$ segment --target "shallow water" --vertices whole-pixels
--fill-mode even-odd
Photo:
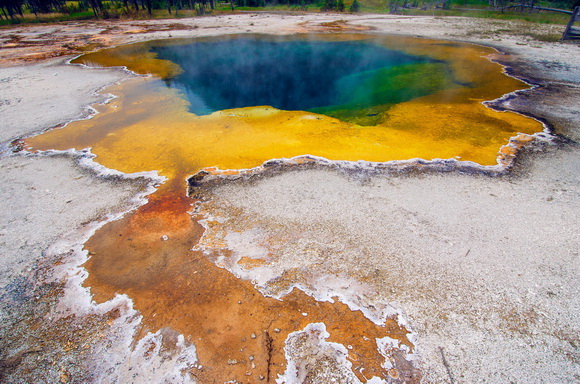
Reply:
[[[390,318],[382,327],[341,303],[321,303],[297,289],[280,300],[263,297],[252,285],[219,268],[200,252],[192,250],[204,232],[196,216],[188,213],[194,201],[186,196],[186,177],[204,168],[239,169],[255,167],[270,159],[310,154],[336,160],[385,162],[390,160],[450,158],[469,160],[484,165],[497,165],[499,148],[518,133],[531,134],[544,128],[536,121],[511,112],[496,112],[481,103],[528,86],[503,74],[502,68],[484,57],[495,51],[483,47],[426,40],[358,35],[311,35],[291,38],[255,37],[271,49],[271,40],[295,45],[292,49],[307,49],[301,39],[331,47],[321,49],[323,57],[345,44],[356,53],[368,49],[378,55],[357,72],[336,77],[335,85],[346,92],[314,92],[320,85],[311,81],[295,88],[315,95],[310,100],[331,100],[308,103],[309,111],[278,109],[269,104],[209,112],[228,104],[203,103],[205,110],[201,110],[184,95],[203,92],[177,83],[180,76],[188,77],[186,67],[166,60],[169,47],[184,47],[183,41],[153,42],[121,47],[83,56],[77,61],[99,65],[125,65],[139,73],[152,73],[154,77],[133,79],[106,89],[119,97],[96,109],[101,113],[88,120],[75,122],[26,141],[30,149],[62,149],[91,147],[101,165],[129,173],[155,170],[168,179],[143,207],[98,231],[85,247],[93,254],[86,267],[90,274],[86,282],[97,301],[108,300],[117,293],[127,293],[144,317],[145,331],[168,327],[183,333],[188,341],[196,345],[202,368],[191,373],[206,382],[234,380],[255,382],[258,376],[273,378],[285,369],[284,342],[287,335],[315,321],[326,322],[331,341],[353,346],[348,358],[368,374],[386,377],[388,373],[380,366],[385,360],[373,340],[387,336],[413,348],[407,337],[408,330]],[[393,356],[387,357],[399,371],[391,374],[405,376],[409,382],[417,382],[421,376],[410,363],[404,364]],[[217,39],[196,39],[196,43],[208,52]],[[401,60],[381,67],[393,50],[401,52]],[[382,95],[382,87],[390,84],[404,96]],[[381,93],[379,101],[360,94],[372,83],[371,94]],[[249,37],[231,36],[219,43],[226,46]],[[418,84],[419,93],[404,94],[405,84]],[[250,92],[255,101],[265,96]],[[215,92],[206,83],[204,92]],[[310,78],[322,69],[314,69]]]

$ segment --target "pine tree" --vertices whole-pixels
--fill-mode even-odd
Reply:
[[[349,9],[349,11],[353,13],[361,11],[360,10],[360,5],[357,0],[354,0]]]

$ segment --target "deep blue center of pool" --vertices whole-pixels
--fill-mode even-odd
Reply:
[[[414,56],[375,44],[371,41],[352,41],[334,42],[301,39],[297,40],[271,40],[249,36],[213,41],[200,41],[179,45],[155,46],[151,49],[161,58],[176,63],[183,69],[183,73],[166,81],[167,85],[181,90],[190,103],[190,111],[200,116],[224,109],[266,105],[285,110],[312,110],[322,113],[329,112],[329,109],[350,110],[399,102],[430,93],[435,89],[442,88],[441,84],[424,87],[405,83],[409,77],[408,72],[418,65],[437,62],[428,58]],[[394,89],[387,87],[384,83],[393,83]]]

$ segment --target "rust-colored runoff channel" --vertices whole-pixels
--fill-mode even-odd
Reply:
[[[349,357],[359,378],[363,379],[360,368],[364,368],[364,377],[385,377],[389,374],[411,382],[419,382],[420,372],[409,363],[394,356],[395,368],[387,372],[380,366],[384,361],[377,348],[376,338],[391,337],[414,349],[407,337],[408,331],[393,319],[388,319],[383,326],[378,326],[369,320],[359,311],[352,311],[343,303],[318,302],[311,297],[296,289],[281,300],[264,297],[248,281],[240,280],[229,272],[214,265],[201,252],[190,250],[203,234],[203,228],[188,212],[193,201],[185,196],[180,184],[173,182],[162,187],[144,207],[120,220],[110,223],[92,237],[86,245],[92,258],[85,265],[90,274],[85,285],[90,287],[95,299],[100,302],[110,299],[117,293],[126,293],[144,316],[144,332],[169,327],[185,335],[196,347],[201,367],[190,372],[203,383],[221,383],[230,380],[249,383],[272,381],[285,370],[286,363],[284,353],[285,340],[290,332],[303,329],[311,322],[324,322],[330,335],[328,340],[351,346]]]

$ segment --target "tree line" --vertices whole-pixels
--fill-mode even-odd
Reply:
[[[24,13],[27,11],[36,15],[41,14],[59,13],[70,14],[92,11],[95,17],[102,18],[114,18],[123,15],[130,16],[141,11],[145,11],[151,16],[154,10],[166,9],[171,14],[183,9],[195,10],[197,14],[203,14],[215,8],[215,4],[214,0],[104,0],[80,0],[76,1],[56,0],[0,0],[0,18],[15,20],[19,17],[24,17]]]
[[[98,18],[115,18],[123,15],[129,16],[142,12],[147,12],[151,17],[154,10],[166,10],[171,14],[176,14],[181,10],[188,10],[195,11],[197,15],[202,15],[216,8],[215,0],[78,0],[74,1],[60,0],[0,0],[0,18],[15,21],[23,17],[27,11],[35,15],[55,13],[72,14],[90,11]],[[233,11],[237,7],[264,7],[274,5],[285,5],[305,10],[314,5],[324,11],[343,11],[358,12],[360,8],[359,0],[353,0],[348,10],[343,0],[222,0]]]
[[[124,15],[130,17],[136,14],[145,12],[152,16],[154,10],[166,10],[171,14],[176,14],[181,10],[191,10],[200,16],[216,8],[215,0],[77,0],[73,1],[61,0],[0,0],[0,19],[16,21],[29,11],[35,15],[56,13],[73,14],[92,12],[96,18],[116,18]],[[348,0],[350,4],[347,8],[344,0],[222,0],[232,11],[237,7],[264,7],[274,5],[285,5],[305,10],[313,6],[323,11],[358,12],[362,6],[359,0]],[[391,13],[398,13],[403,10],[413,8],[425,9],[436,8],[447,9],[451,8],[452,0],[389,0],[385,0],[385,7]],[[490,7],[501,11],[512,8],[524,10],[534,9],[538,4],[540,0],[487,0]],[[571,9],[576,5],[580,5],[580,0],[543,0],[542,4],[558,8]],[[462,0],[453,0],[457,4]],[[466,6],[468,0],[464,0]]]

